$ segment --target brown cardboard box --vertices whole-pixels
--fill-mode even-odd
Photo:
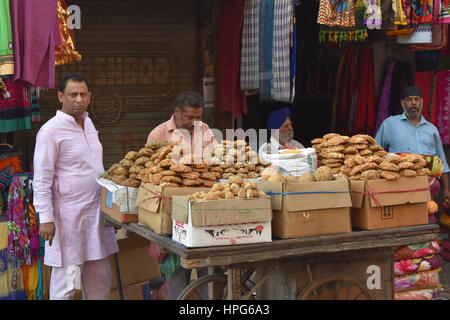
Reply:
[[[132,237],[118,239],[119,252],[118,254],[119,266],[122,285],[125,286],[139,283],[148,280],[160,277],[159,264],[148,255],[148,248],[150,241],[138,236],[134,236]],[[111,290],[117,289],[116,272],[114,265],[113,255],[110,259],[113,274]]]
[[[102,191],[101,195],[102,199],[101,202],[101,211],[108,215],[117,221],[124,223],[134,222],[138,222],[138,215],[136,209],[130,209],[134,212],[130,212],[127,210],[121,210],[118,204],[112,202],[112,193],[102,186]],[[127,201],[134,201],[130,194]],[[129,190],[128,188],[125,190]]]
[[[426,224],[428,223],[427,201],[431,200],[430,193],[428,189],[428,178],[424,176],[416,177],[403,177],[397,180],[389,181],[384,179],[361,181],[351,180],[350,183],[352,202],[352,225],[357,228],[368,230],[372,230]],[[369,197],[369,190],[373,195]]]
[[[259,188],[266,192],[272,192],[272,206],[273,210],[272,231],[274,236],[282,238],[293,238],[326,234],[333,234],[351,232],[350,210],[351,204],[351,200],[349,190],[349,185],[347,180],[340,180],[316,182],[295,182],[291,183],[271,182],[262,180],[258,182]]]
[[[190,224],[195,227],[204,226],[223,225],[270,221],[272,219],[271,198],[235,199],[223,199],[197,202],[188,200],[185,196],[173,196],[172,219],[186,223],[190,220]]]
[[[193,187],[192,188],[186,187],[166,187],[147,183],[145,183],[140,186],[136,201],[136,205],[139,209],[138,212],[139,223],[144,225],[154,230],[156,233],[168,235],[172,235],[172,196],[177,195],[188,195],[202,191],[208,192],[211,188]]]

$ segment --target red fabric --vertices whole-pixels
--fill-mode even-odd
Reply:
[[[245,93],[240,88],[240,62],[241,40],[241,31],[243,24],[243,0],[220,0],[219,5],[218,32],[217,69],[218,73],[216,78],[218,91],[217,94],[217,100],[218,108],[222,111],[226,111],[231,112],[234,118],[238,117],[247,112],[247,106]]]
[[[430,94],[431,92],[431,87],[433,75],[433,71],[426,71],[422,72],[415,72],[415,85],[421,90],[423,97],[423,105],[422,114],[427,120],[430,119],[430,103],[432,98]]]
[[[354,117],[353,130],[352,134],[365,133],[372,135],[374,135],[376,120],[376,100],[374,88],[374,67],[373,63],[372,50],[370,46],[363,46],[360,50],[360,60],[361,62],[357,72],[360,76],[359,81],[356,81],[359,87],[358,92],[358,101],[355,115]]]

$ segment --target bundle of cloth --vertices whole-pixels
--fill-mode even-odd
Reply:
[[[442,289],[439,277],[441,269],[441,259],[439,255],[440,247],[438,241],[431,241],[398,247],[394,254],[394,296],[395,300],[432,300],[438,298]]]

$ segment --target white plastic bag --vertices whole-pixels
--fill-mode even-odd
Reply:
[[[293,149],[281,150],[281,152],[286,151],[292,153],[282,154],[284,153],[272,154],[268,154],[261,151],[260,155],[264,160],[272,163],[272,165],[278,166],[286,170],[290,175],[294,176],[298,176],[302,174],[309,173],[314,173],[317,167],[317,158],[316,149],[312,148],[306,148],[304,149]]]

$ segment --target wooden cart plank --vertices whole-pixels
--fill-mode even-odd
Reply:
[[[149,240],[157,242],[160,246],[182,257],[182,263],[185,268],[192,268],[208,266],[221,266],[252,261],[259,261],[318,253],[343,251],[404,245],[438,239],[439,225],[423,225],[368,231],[358,231],[347,233],[288,239],[275,239],[271,242],[265,243],[247,244],[228,246],[222,246],[195,248],[188,248],[174,241],[168,236],[158,234],[146,227],[135,223],[128,223],[124,224],[116,221],[110,217],[105,215],[105,219],[119,227],[121,227]]]
[[[280,250],[268,250],[262,253],[261,252],[244,254],[237,252],[233,255],[218,255],[201,258],[181,258],[181,264],[185,269],[190,269],[208,266],[227,266],[236,265],[244,263],[252,263],[270,260],[304,256],[306,255],[356,250],[399,246],[439,239],[437,234],[424,234],[415,236],[394,238],[381,241],[374,241],[370,240],[366,241],[350,242],[324,246],[309,246],[293,248],[288,248]]]

